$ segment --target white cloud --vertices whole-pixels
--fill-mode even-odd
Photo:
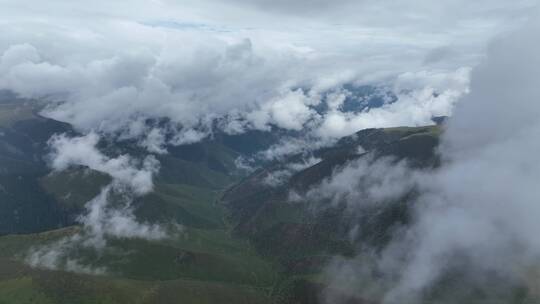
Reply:
[[[86,245],[101,248],[105,247],[106,241],[106,237],[125,238],[140,238],[150,240],[157,240],[166,238],[168,236],[166,231],[161,226],[153,224],[141,223],[136,219],[131,208],[131,198],[127,198],[123,208],[112,207],[110,200],[114,194],[114,190],[110,185],[102,190],[100,194],[86,204],[87,213],[80,217],[79,220],[85,229],[86,237],[84,241]]]
[[[244,119],[247,121],[242,126],[243,130],[247,128],[246,123],[256,130],[270,130],[272,125],[280,128],[299,131],[303,129],[306,123],[317,116],[317,114],[312,107],[320,103],[320,100],[316,97],[306,95],[301,89],[289,90],[289,89],[258,106],[256,110],[248,112],[244,114],[240,114],[240,119]]]
[[[274,101],[270,101],[268,105],[264,105],[262,109],[266,108],[276,125],[281,128],[293,130],[301,130],[306,122],[315,115],[315,111],[309,108],[309,105],[317,104],[317,101],[313,102],[300,90],[288,92],[284,96]]]
[[[103,267],[95,267],[83,264],[81,261],[68,257],[67,252],[71,249],[73,244],[80,240],[77,235],[72,237],[67,237],[55,243],[32,249],[25,259],[28,264],[33,267],[55,270],[62,270],[79,273],[93,275],[103,275],[107,273],[107,270]]]
[[[20,0],[3,2],[0,17],[0,88],[12,90],[26,97],[44,98],[51,101],[44,114],[70,123],[88,135],[75,138],[56,136],[51,141],[54,167],[61,170],[71,165],[84,165],[111,175],[117,183],[129,186],[138,196],[150,191],[158,163],[151,157],[139,162],[126,155],[110,158],[96,148],[99,138],[96,133],[137,139],[150,151],[164,153],[164,131],[144,122],[149,118],[167,118],[172,122],[165,130],[176,132],[169,144],[191,143],[208,136],[213,119],[228,117],[227,132],[239,133],[248,128],[267,130],[273,125],[292,130],[309,131],[306,139],[292,139],[267,151],[266,156],[272,158],[318,146],[339,137],[364,128],[427,124],[432,116],[452,114],[454,104],[468,92],[468,69],[478,63],[488,39],[525,22],[537,0],[381,1],[250,1],[186,0],[181,2],[165,0],[151,2],[140,0],[116,2],[97,0],[91,4],[75,1],[47,1]],[[420,289],[438,275],[440,253],[462,246],[483,266],[491,267],[503,257],[517,260],[520,255],[506,255],[509,236],[537,254],[537,243],[531,231],[537,231],[535,199],[539,196],[532,181],[537,181],[536,144],[538,109],[532,102],[538,98],[538,32],[517,35],[491,50],[490,59],[475,72],[470,95],[457,110],[444,141],[444,155],[453,162],[425,186],[443,196],[425,197],[441,208],[426,208],[412,232],[419,232],[418,247],[396,291]],[[343,83],[387,85],[393,88],[398,101],[358,113],[340,111],[343,97],[328,98],[330,112],[320,115],[313,110],[324,93],[341,91]],[[123,227],[133,224],[130,215],[110,213],[122,223],[114,233],[129,234]],[[520,219],[519,225],[509,220],[508,214]],[[492,247],[480,247],[481,241],[491,241]],[[152,232],[150,228],[138,228],[133,231]],[[503,223],[504,232],[493,223]],[[512,176],[511,184],[501,176]],[[451,229],[457,222],[463,229]]]
[[[464,96],[456,108],[454,116],[449,119],[440,148],[443,164],[432,172],[421,172],[398,166],[383,166],[384,170],[354,164],[336,173],[334,178],[325,182],[316,194],[345,201],[356,210],[355,202],[384,199],[388,195],[402,195],[404,190],[416,187],[419,195],[414,204],[411,222],[407,228],[397,231],[392,241],[379,252],[364,251],[354,259],[338,259],[327,268],[330,282],[354,295],[371,297],[387,303],[415,303],[450,272],[457,282],[464,282],[464,289],[471,286],[484,292],[488,300],[497,296],[493,289],[511,296],[513,286],[531,287],[540,275],[534,270],[540,262],[540,243],[537,239],[540,189],[535,185],[540,178],[540,168],[537,155],[540,145],[534,138],[540,131],[540,87],[538,82],[540,70],[540,45],[535,37],[540,33],[539,23],[532,23],[523,29],[495,41],[490,47],[487,58],[473,71],[470,93]],[[367,179],[375,182],[364,187],[357,187],[354,181]],[[507,283],[502,289],[493,285],[494,277]],[[329,303],[335,303],[330,289],[326,296]],[[459,294],[454,290],[437,289],[451,292],[451,297]]]
[[[192,129],[189,129],[185,130],[181,130],[177,132],[171,140],[170,143],[174,145],[179,145],[190,144],[198,142],[208,136],[207,132],[203,132],[196,130]]]
[[[306,154],[324,146],[332,143],[332,141],[322,141],[317,138],[304,137],[300,138],[290,137],[282,137],[278,143],[274,145],[263,151],[259,152],[256,156],[268,161],[278,160],[282,160],[291,155],[298,154]]]
[[[310,157],[306,157],[297,162],[287,163],[283,166],[267,171],[263,177],[261,182],[266,185],[272,187],[276,187],[280,186],[284,184],[296,173],[302,170],[310,167],[316,164],[322,160],[311,156]]]
[[[539,264],[540,246],[535,231],[539,230],[537,218],[540,214],[536,201],[540,194],[536,182],[540,177],[540,167],[535,153],[540,147],[533,138],[540,130],[538,118],[540,114],[538,77],[540,72],[540,45],[535,38],[540,32],[540,28],[536,22],[504,39],[497,41],[491,46],[488,57],[473,73],[471,92],[457,108],[455,115],[448,123],[441,150],[447,164],[423,183],[427,194],[421,199],[417,224],[411,229],[409,236],[414,242],[409,262],[404,269],[399,284],[388,297],[399,297],[403,293],[420,291],[429,285],[450,267],[453,255],[458,254],[467,257],[475,269],[495,271],[511,279],[527,282],[524,268]]]
[[[142,196],[153,190],[153,176],[159,171],[159,162],[152,156],[147,156],[143,161],[138,161],[127,155],[123,155],[113,158],[103,154],[97,147],[101,138],[96,133],[91,132],[86,135],[71,138],[64,134],[53,136],[49,141],[51,152],[49,156],[50,166],[57,171],[63,171],[72,166],[85,166],[91,169],[108,174],[113,178],[111,184],[102,189],[100,193],[86,204],[86,212],[79,216],[77,220],[82,226],[82,230],[69,237],[64,238],[46,245],[31,249],[26,258],[27,263],[34,267],[69,271],[96,275],[106,273],[106,269],[102,267],[95,268],[77,260],[76,253],[78,249],[102,251],[106,246],[109,238],[140,238],[148,240],[157,240],[169,237],[169,231],[162,226],[157,224],[144,223],[137,220],[133,212],[132,203],[134,197]],[[158,149],[159,145],[151,148]]]
[[[328,200],[334,207],[345,202],[350,212],[361,212],[366,209],[375,206],[382,207],[386,204],[394,201],[404,196],[414,188],[416,181],[413,174],[415,174],[407,165],[405,161],[397,161],[391,158],[383,158],[375,160],[370,154],[350,163],[345,166],[336,170],[330,178],[324,180],[318,185],[314,187],[305,194],[305,199],[312,201]]]
[[[349,135],[359,130],[369,128],[380,128],[400,126],[417,126],[433,124],[432,118],[438,116],[451,116],[455,103],[468,92],[469,68],[461,68],[452,73],[438,73],[423,71],[416,73],[407,73],[399,75],[392,90],[398,99],[394,102],[385,104],[377,108],[369,108],[359,113],[354,113],[332,110],[323,116],[321,125],[316,131],[322,138],[336,138]]]
[[[87,213],[80,216],[78,220],[82,225],[82,231],[48,244],[31,248],[25,259],[28,264],[33,267],[96,275],[102,275],[107,273],[106,267],[94,267],[78,259],[81,249],[90,251],[94,250],[100,252],[106,248],[108,238],[138,238],[148,240],[161,240],[170,236],[168,231],[159,225],[139,222],[135,217],[131,208],[131,198],[124,197],[123,208],[110,203],[111,197],[115,195],[117,205],[119,197],[113,186],[106,186],[100,194],[86,204]]]
[[[29,44],[22,44],[18,45],[14,45],[8,48],[3,54],[0,59],[0,71],[5,72],[11,68],[18,65],[28,63],[35,63],[40,61],[40,57],[38,53],[36,48]]]
[[[0,42],[1,63],[0,86],[26,96],[66,102],[51,104],[44,113],[53,118],[74,124],[79,130],[121,134],[126,138],[148,138],[140,144],[154,152],[165,153],[160,132],[144,123],[147,118],[167,118],[172,123],[166,128],[183,131],[178,137],[170,137],[168,144],[182,144],[200,140],[211,132],[212,120],[227,117],[226,132],[240,133],[247,128],[266,130],[272,125],[291,130],[308,129],[323,123],[317,134],[324,137],[336,137],[349,134],[362,128],[403,124],[414,125],[429,122],[431,114],[447,114],[451,109],[454,98],[464,92],[460,81],[457,86],[448,81],[477,62],[486,41],[495,34],[522,22],[527,8],[533,5],[533,1],[483,1],[472,4],[468,1],[444,1],[435,5],[430,0],[404,4],[390,1],[355,1],[296,3],[257,1],[184,1],[180,4],[172,1],[149,2],[133,0],[119,4],[97,0],[92,6],[51,0],[45,6],[29,0],[6,4],[1,13]],[[338,92],[343,83],[370,84],[398,82],[400,89],[417,92],[404,97],[405,101],[363,115],[350,115],[339,110],[340,99],[329,99],[331,112],[320,118],[313,108],[320,102],[318,95],[329,91]],[[424,60],[442,48],[454,50],[445,60]],[[441,95],[437,98],[428,97],[434,86]],[[396,19],[395,11],[405,12]]]
[[[84,136],[69,138],[65,134],[53,136],[48,142],[51,148],[50,163],[53,169],[59,171],[66,170],[69,166],[76,165],[86,166],[91,169],[109,174],[113,178],[115,183],[129,186],[131,190],[138,195],[141,195],[152,191],[153,187],[152,177],[159,171],[159,162],[152,156],[148,156],[141,162],[136,161],[128,155],[121,155],[115,158],[110,158],[99,151],[96,147],[100,138],[96,133],[92,132]]]
[[[159,154],[166,154],[167,152],[165,147],[166,143],[166,135],[163,130],[158,128],[153,128],[139,144],[141,146],[147,149],[148,152]]]

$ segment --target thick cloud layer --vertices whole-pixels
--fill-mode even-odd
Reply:
[[[427,124],[433,115],[449,115],[455,102],[468,88],[468,67],[476,63],[488,38],[506,28],[521,23],[526,9],[534,5],[534,1],[493,1],[471,4],[466,1],[445,1],[435,4],[429,1],[417,1],[414,5],[389,1],[339,1],[335,3],[316,1],[285,2],[281,1],[175,1],[131,1],[120,4],[97,0],[91,7],[73,2],[51,1],[44,5],[28,0],[5,4],[0,32],[0,88],[12,90],[24,96],[50,100],[44,115],[74,124],[79,130],[111,134],[124,138],[135,138],[152,153],[166,153],[166,144],[186,144],[205,138],[216,125],[230,133],[238,133],[250,129],[269,130],[271,126],[292,130],[304,130],[325,140],[349,134],[361,128]],[[398,101],[378,109],[350,114],[335,104],[335,99],[326,97],[348,94],[344,84],[367,84],[384,85],[398,97]],[[163,119],[169,121],[166,127],[156,122]],[[393,11],[404,11],[397,19]]]
[[[213,122],[218,119],[223,130],[229,133],[240,133],[249,129],[270,130],[271,126],[289,130],[311,129],[314,134],[323,138],[337,138],[367,127],[428,124],[433,116],[449,115],[456,99],[467,90],[468,69],[437,73],[429,72],[402,74],[396,81],[395,87],[389,89],[394,91],[398,98],[396,102],[360,113],[346,113],[334,99],[349,92],[340,88],[343,81],[333,81],[331,88],[321,83],[324,79],[307,79],[292,69],[313,61],[289,53],[284,57],[277,54],[257,55],[248,39],[231,45],[215,39],[212,42],[177,54],[160,53],[157,57],[147,54],[128,54],[102,60],[94,60],[84,65],[60,65],[42,60],[38,50],[30,44],[14,45],[5,51],[0,63],[4,73],[0,80],[2,87],[11,89],[27,97],[44,97],[67,100],[63,103],[51,103],[44,113],[55,119],[72,123],[81,130],[91,130],[118,135],[122,138],[144,138],[140,144],[152,152],[163,153],[165,144],[184,144],[199,140],[212,131]],[[168,118],[171,123],[165,129],[148,123],[148,119]],[[323,113],[314,109],[324,103],[329,109]],[[176,134],[167,141],[165,133]],[[307,91],[296,88],[307,87]]]
[[[450,267],[452,255],[464,254],[476,268],[498,271],[511,278],[527,279],[525,268],[538,263],[540,248],[537,236],[540,209],[537,203],[540,193],[536,184],[540,177],[538,154],[540,147],[536,139],[540,130],[540,55],[540,43],[535,39],[540,33],[540,26],[535,23],[507,38],[499,40],[492,45],[487,58],[473,74],[471,93],[459,106],[446,131],[441,152],[448,162],[441,170],[424,182],[427,194],[423,197],[418,210],[418,221],[410,233],[415,245],[409,263],[405,269],[396,292],[421,290]]]
[[[540,170],[538,159],[539,144],[537,138],[540,133],[540,45],[537,40],[540,30],[538,23],[530,23],[527,27],[491,44],[487,58],[473,71],[470,92],[458,105],[454,115],[449,121],[439,150],[444,161],[441,167],[433,172],[420,172],[378,161],[369,168],[355,164],[336,173],[333,179],[324,183],[317,190],[341,199],[350,199],[351,204],[371,201],[376,197],[400,193],[415,188],[421,194],[415,203],[412,226],[397,234],[395,239],[379,254],[365,253],[353,259],[336,259],[327,270],[333,286],[364,297],[380,298],[388,303],[416,303],[432,287],[450,273],[460,276],[460,280],[474,283],[477,290],[483,290],[487,296],[512,296],[512,286],[526,286],[537,281],[539,275],[535,270],[540,260],[540,244],[538,240],[540,209],[538,205]],[[350,175],[362,179],[366,170],[374,173],[369,178],[385,177],[380,181],[360,192],[349,183],[343,183]],[[328,303],[336,303],[336,299],[330,291],[327,296]],[[498,279],[507,283],[500,288],[494,286]],[[450,290],[453,295],[455,300],[460,291]],[[409,178],[392,178],[405,175]]]
[[[140,238],[150,240],[155,240],[167,238],[167,233],[164,228],[154,224],[140,223],[135,217],[130,207],[130,201],[124,202],[125,205],[121,208],[111,206],[111,198],[114,194],[114,189],[110,186],[103,189],[99,195],[86,204],[87,213],[81,216],[79,220],[87,230],[86,233],[91,237],[85,240],[87,246],[104,247],[106,241],[104,237],[129,238]]]

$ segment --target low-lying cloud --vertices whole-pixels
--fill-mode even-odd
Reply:
[[[106,248],[107,240],[111,238],[134,238],[150,240],[161,240],[170,236],[170,230],[162,225],[140,222],[134,215],[132,204],[134,198],[145,195],[153,190],[153,177],[159,170],[159,162],[152,156],[148,156],[143,161],[138,161],[125,154],[114,158],[107,156],[97,148],[100,138],[96,133],[91,132],[84,136],[69,137],[65,134],[53,136],[49,141],[51,151],[49,158],[51,167],[56,171],[62,171],[74,166],[84,166],[96,171],[105,173],[112,177],[111,184],[103,188],[97,196],[85,204],[85,212],[76,219],[83,226],[80,231],[71,236],[65,237],[57,241],[31,249],[25,260],[32,266],[50,269],[57,269],[89,274],[104,274],[108,270],[104,267],[92,267],[79,260],[78,251],[83,250],[100,251]]]
[[[105,173],[112,177],[117,186],[128,186],[132,192],[138,195],[143,195],[153,190],[153,177],[159,170],[159,163],[155,157],[151,155],[146,157],[141,161],[134,159],[128,155],[124,154],[114,158],[108,157],[98,150],[97,146],[101,137],[92,131],[86,135],[78,137],[69,137],[64,134],[54,135],[49,141],[51,152],[49,156],[51,167],[56,171],[62,171],[72,166],[85,166],[93,170]]]
[[[393,294],[398,295],[404,291],[420,291],[450,267],[452,255],[457,253],[466,256],[477,269],[495,271],[513,279],[517,278],[526,282],[524,267],[537,264],[540,253],[536,235],[539,209],[536,203],[540,193],[535,185],[540,175],[536,152],[540,148],[534,139],[540,128],[538,121],[540,92],[539,82],[540,64],[540,44],[532,38],[540,33],[539,23],[532,23],[526,28],[494,43],[485,62],[473,74],[471,92],[457,108],[455,116],[449,121],[440,152],[447,163],[425,182],[426,193],[419,203],[417,221],[408,235],[414,243],[409,261]]]
[[[402,74],[395,81],[395,85],[389,88],[396,96],[396,100],[375,108],[367,105],[363,111],[354,113],[343,110],[340,104],[351,92],[341,87],[354,78],[340,80],[327,87],[321,84],[325,78],[308,78],[294,70],[303,65],[310,66],[314,60],[293,52],[281,54],[274,52],[259,53],[249,40],[230,43],[215,38],[174,54],[168,45],[161,53],[119,54],[107,59],[97,59],[83,64],[75,63],[63,64],[46,61],[35,46],[28,44],[10,46],[4,53],[0,62],[0,87],[10,89],[26,97],[50,99],[43,115],[70,123],[83,132],[95,131],[101,134],[113,135],[120,139],[138,139],[141,146],[153,153],[166,153],[166,145],[179,145],[193,143],[210,135],[216,125],[229,134],[243,133],[248,130],[270,131],[272,127],[293,131],[304,131],[324,140],[339,138],[364,128],[429,124],[434,116],[450,115],[455,101],[468,90],[468,68],[438,73],[428,72]],[[166,119],[167,124],[150,122]],[[322,104],[329,110],[320,111]]]
[[[30,251],[26,258],[26,262],[33,267],[55,270],[63,270],[71,272],[93,275],[103,275],[107,273],[107,268],[91,266],[75,258],[69,256],[69,252],[73,250],[81,240],[81,238],[78,234],[74,236],[64,238],[54,243],[34,248]]]
[[[350,212],[354,212],[377,206],[382,208],[386,203],[394,201],[401,198],[414,189],[417,182],[414,175],[416,172],[412,171],[405,161],[398,161],[390,157],[384,157],[379,159],[375,159],[369,154],[349,163],[345,167],[337,169],[332,175],[332,177],[324,180],[318,185],[310,190],[305,194],[305,198],[311,201],[326,200],[333,206],[338,206],[345,203]]]
[[[326,188],[336,190],[327,192],[332,197],[347,200],[353,205],[368,198],[389,195],[414,186],[420,195],[415,199],[411,224],[405,229],[398,231],[393,240],[380,251],[365,252],[352,259],[338,258],[327,268],[331,287],[326,294],[327,303],[339,303],[332,288],[362,297],[381,300],[385,303],[414,303],[420,301],[449,274],[456,275],[469,288],[483,291],[486,299],[515,296],[511,289],[520,286],[533,293],[530,285],[539,278],[534,270],[540,261],[540,247],[537,236],[540,211],[537,203],[540,193],[536,185],[540,177],[538,154],[540,147],[536,138],[539,133],[540,101],[540,45],[535,37],[540,33],[539,23],[531,23],[525,28],[495,42],[490,46],[487,59],[473,71],[470,93],[461,100],[446,127],[440,148],[443,164],[432,172],[401,171],[400,167],[381,162],[379,168],[367,168],[356,163],[336,173],[335,179],[322,183]],[[363,179],[365,169],[380,177],[379,171],[390,177],[397,172],[400,178],[383,180],[360,191],[350,183],[344,183],[343,177],[354,175],[354,181]],[[451,294],[450,302],[456,301],[465,289],[448,289],[438,289]]]
[[[72,124],[85,134],[91,131],[121,139],[134,139],[151,153],[166,153],[167,146],[193,143],[211,135],[216,127],[229,134],[236,134],[251,130],[270,130],[276,128],[305,133],[324,142],[350,134],[364,128],[430,124],[433,116],[450,115],[455,102],[467,92],[470,67],[476,64],[487,39],[504,28],[521,22],[531,1],[508,2],[498,1],[490,5],[420,2],[408,5],[374,1],[341,1],[330,6],[321,2],[288,4],[282,1],[231,2],[226,5],[218,1],[187,1],[183,6],[167,1],[146,2],[133,0],[126,4],[131,10],[110,10],[118,5],[99,1],[92,7],[73,3],[51,2],[46,7],[32,3],[33,10],[27,10],[28,0],[5,6],[5,23],[0,32],[0,88],[11,90],[22,96],[46,100],[43,115]],[[368,106],[356,113],[342,107],[343,99],[354,94],[350,88],[364,85],[383,87],[397,97],[395,101],[376,106]],[[411,13],[402,18],[409,26],[394,26],[395,16],[389,19],[386,12],[394,12],[396,6]],[[452,59],[424,60],[442,48],[453,50]],[[371,11],[384,12],[384,18],[371,19]],[[322,18],[317,14],[300,14],[312,10],[327,17]],[[336,18],[334,12],[350,18]],[[440,31],[433,32],[434,25],[440,25]],[[275,25],[275,19],[283,20],[283,24]],[[289,19],[298,13],[304,17]],[[68,12],[80,18],[75,21]],[[36,18],[45,11],[46,17]],[[348,22],[336,24],[336,20]]]

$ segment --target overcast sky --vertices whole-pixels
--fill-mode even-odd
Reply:
[[[143,145],[161,152],[165,133],[174,130],[178,133],[169,143],[180,144],[199,140],[208,134],[209,122],[221,118],[223,130],[232,133],[253,129],[266,130],[271,126],[295,130],[305,129],[322,138],[337,138],[367,127],[429,124],[433,116],[450,115],[456,101],[468,90],[469,72],[482,58],[487,42],[494,37],[523,24],[537,1],[527,0],[435,1],[343,0],[339,1],[305,0],[296,1],[200,0],[171,1],[167,0],[94,1],[90,4],[78,1],[0,0],[0,88],[12,90],[26,97],[45,98],[63,103],[51,105],[44,114],[71,123],[81,130],[120,134],[124,137],[146,137]],[[350,93],[342,89],[345,83],[384,85],[398,96],[397,103],[358,115],[341,111],[342,100]],[[144,118],[170,117],[174,125],[167,130],[159,130],[143,124]],[[315,112],[314,107],[327,102],[334,104],[327,113]]]

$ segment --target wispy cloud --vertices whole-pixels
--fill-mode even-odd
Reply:
[[[82,226],[81,230],[72,235],[42,246],[32,248],[27,255],[26,260],[31,266],[91,274],[104,274],[108,271],[104,266],[94,267],[80,260],[80,250],[101,251],[105,249],[109,238],[134,238],[150,240],[160,240],[170,237],[170,229],[161,225],[142,222],[137,219],[134,214],[132,204],[134,198],[145,195],[153,190],[153,176],[159,171],[159,163],[152,155],[139,162],[128,155],[121,155],[115,158],[107,156],[97,148],[100,138],[97,134],[92,132],[84,136],[76,137],[69,137],[65,134],[53,136],[49,141],[51,152],[49,159],[51,167],[57,171],[62,171],[74,166],[81,166],[110,175],[112,179],[111,184],[103,188],[97,196],[86,203],[84,213],[79,216],[77,220]]]

